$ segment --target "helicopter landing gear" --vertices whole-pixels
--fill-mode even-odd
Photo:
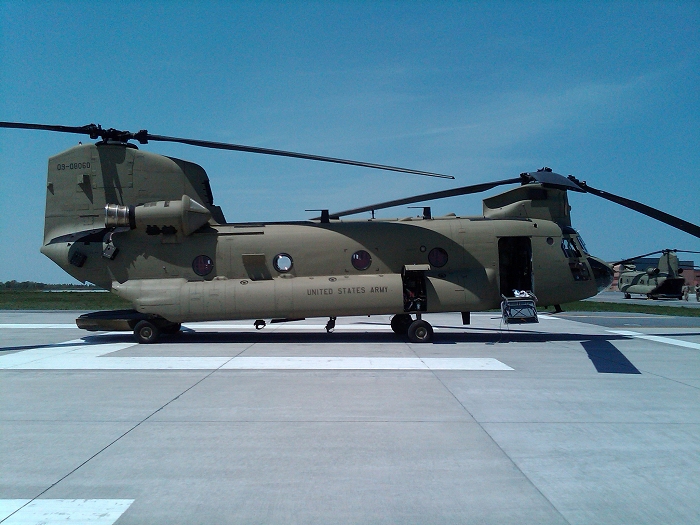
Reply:
[[[165,325],[160,327],[160,329],[163,334],[170,335],[175,335],[179,333],[181,329],[181,323],[169,323]]]
[[[256,330],[259,330],[263,329],[266,325],[266,321],[258,319],[258,320],[255,321],[254,324]]]
[[[416,343],[428,343],[433,341],[433,328],[428,322],[418,318],[417,320],[413,321],[408,328],[408,337],[411,342]]]
[[[151,322],[146,320],[142,320],[137,323],[134,328],[134,334],[138,342],[142,344],[151,344],[156,343],[160,335],[161,331],[156,325]]]
[[[391,326],[392,330],[395,334],[403,336],[407,334],[409,327],[413,321],[413,318],[408,314],[397,314],[392,317],[391,322]]]
[[[335,327],[336,317],[330,317],[324,329],[328,332],[326,333],[331,333],[334,329]]]

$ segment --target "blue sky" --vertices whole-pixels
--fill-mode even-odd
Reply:
[[[525,3],[521,2],[0,2],[0,120],[71,125],[99,123],[107,127],[305,152],[453,174],[455,182],[291,159],[154,143],[141,148],[202,164],[210,176],[215,199],[230,222],[306,219],[306,208],[346,209],[374,202],[514,176],[546,165],[563,174],[572,174],[598,188],[636,199],[698,224],[700,220],[700,2]],[[72,281],[41,253],[47,158],[86,138],[45,132],[0,130],[0,280]],[[667,247],[700,251],[698,239],[603,200],[584,195],[572,195],[572,219],[594,254],[612,260]],[[483,196],[458,197],[432,204],[434,214],[479,215]],[[400,208],[385,211],[382,216],[408,216],[417,211]]]

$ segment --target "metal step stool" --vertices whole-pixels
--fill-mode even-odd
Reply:
[[[530,293],[528,297],[508,297],[502,296],[501,308],[503,321],[507,324],[534,323],[538,323],[536,303],[536,297]]]

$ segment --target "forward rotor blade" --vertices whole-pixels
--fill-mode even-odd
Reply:
[[[449,179],[455,179],[452,176],[429,172],[385,165],[328,157],[316,155],[257,147],[234,144],[199,140],[155,135],[147,134],[147,140],[154,141],[173,142],[215,149],[220,149],[262,154],[295,158],[364,167],[397,172]]]
[[[578,181],[576,178],[570,175],[569,178],[587,192],[623,206],[653,218],[694,236],[700,238],[700,226],[694,224],[654,208],[633,200],[618,196],[614,194],[593,188],[585,182]]]
[[[524,180],[520,177],[509,179],[456,188],[453,189],[423,194],[401,199],[393,200],[353,209],[329,214],[330,218],[338,218],[345,216],[352,215],[368,211],[374,211],[387,208],[449,197],[477,193],[485,191],[501,185],[520,183]]]

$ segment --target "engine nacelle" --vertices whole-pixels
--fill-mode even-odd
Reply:
[[[137,206],[125,206],[114,204],[105,204],[105,226],[109,228],[116,227],[128,227],[132,229],[143,229],[149,234],[173,234],[180,232],[186,236],[192,233],[208,222],[211,217],[210,210],[184,194],[179,202],[175,200],[152,202]]]

